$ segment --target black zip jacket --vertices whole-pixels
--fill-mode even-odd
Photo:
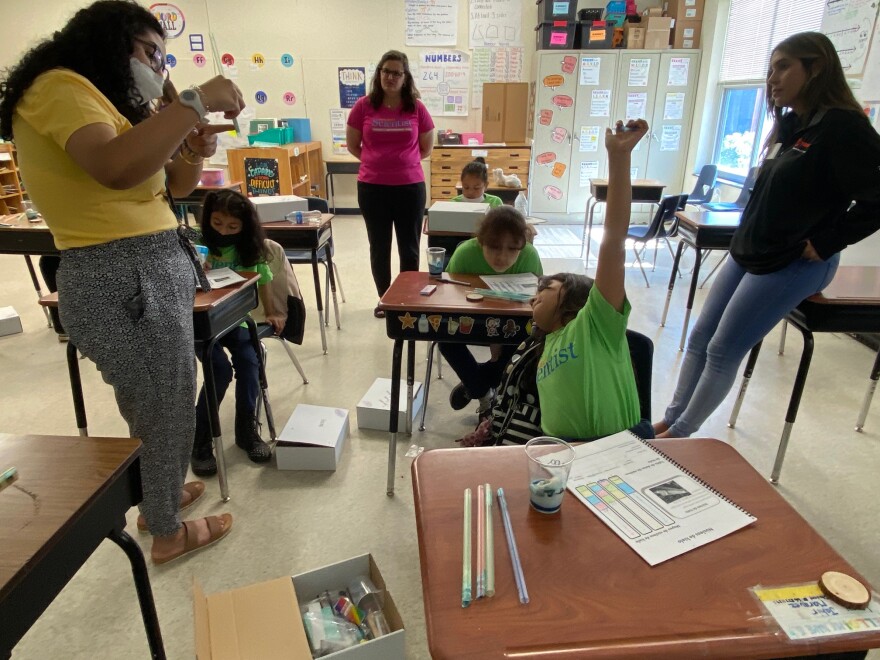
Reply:
[[[796,131],[797,118],[792,112],[781,120],[779,140],[782,146],[774,158],[765,160],[730,246],[730,256],[749,273],[765,274],[781,270],[800,257],[808,239],[822,259],[826,260],[846,247],[870,235],[880,227],[880,137],[865,117],[851,110],[830,109],[817,112],[805,128]]]

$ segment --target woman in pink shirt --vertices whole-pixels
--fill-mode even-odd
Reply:
[[[417,91],[406,54],[392,50],[383,55],[374,74],[369,95],[358,99],[349,116],[346,136],[348,151],[361,161],[358,179],[358,203],[365,221],[370,245],[371,268],[378,295],[382,296],[391,284],[391,252],[392,226],[396,235],[401,272],[418,270],[421,225],[426,203],[426,190],[421,160],[429,156],[433,148],[433,122]],[[376,317],[385,316],[378,308],[373,312]]]

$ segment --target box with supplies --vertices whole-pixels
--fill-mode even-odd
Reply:
[[[660,8],[652,8],[645,11],[640,25],[646,29],[644,49],[665,49],[669,47],[670,37],[670,32],[675,20],[669,17],[662,16]]]
[[[608,49],[612,48],[614,30],[613,26],[608,25],[603,21],[592,21],[590,22],[579,22],[578,37],[575,48],[580,49]]]
[[[365,554],[307,572],[207,595],[197,581],[193,583],[196,657],[200,660],[310,660],[318,657],[345,660],[403,660],[405,656],[405,629],[397,607],[371,554]]]
[[[537,0],[538,10],[538,22],[563,20],[566,21],[574,21],[577,10],[577,0]]]
[[[391,379],[385,378],[377,378],[357,406],[356,414],[359,428],[388,431],[390,424]],[[405,380],[401,380],[398,404],[398,427],[401,431],[406,428],[406,407],[407,385]],[[413,392],[412,417],[413,421],[418,415],[424,402],[424,390],[421,382],[414,382]],[[423,318],[426,326],[430,321],[423,314],[419,321]]]
[[[664,14],[677,20],[703,20],[704,12],[704,0],[665,0],[663,4],[663,10]]]
[[[10,306],[0,308],[0,336],[4,336],[22,333],[23,330],[20,318],[15,309]]]
[[[588,22],[597,21],[602,19],[603,10],[600,8],[586,8],[578,11],[577,16],[579,21],[583,21]]]
[[[515,83],[483,83],[483,97],[482,132],[485,143],[521,144],[526,142],[529,134],[528,127],[529,83],[519,82]]]
[[[304,198],[294,195],[277,195],[273,196],[252,197],[250,200],[255,206],[261,224],[266,223],[285,220],[285,216],[297,211],[308,211],[308,201]]]
[[[574,48],[574,43],[577,26],[577,22],[564,21],[540,22],[536,27],[536,50],[546,50],[569,49]]]
[[[672,31],[672,44],[673,48],[686,49],[700,48],[700,43],[702,24],[702,20],[690,20],[676,19],[675,25]]]
[[[433,203],[428,212],[428,231],[444,231],[473,234],[490,207],[487,203],[438,201]]]
[[[645,49],[646,28],[639,23],[626,22],[625,27],[625,41],[627,49]]]
[[[277,438],[275,453],[277,468],[283,470],[335,470],[339,462],[349,431],[349,411],[345,409],[311,405],[299,403],[296,407],[289,420]]]

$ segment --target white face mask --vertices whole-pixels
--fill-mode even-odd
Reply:
[[[477,198],[472,198],[465,196],[464,195],[464,199],[470,202],[483,202],[485,197],[485,194],[480,194]]]
[[[138,92],[145,102],[147,102],[162,96],[164,83],[164,77],[161,73],[157,73],[148,66],[135,57],[131,57],[130,60],[131,71],[135,86]]]

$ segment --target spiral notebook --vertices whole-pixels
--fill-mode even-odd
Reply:
[[[754,517],[650,444],[627,431],[575,447],[576,455],[566,487],[619,537],[652,566],[719,539],[756,521]]]

